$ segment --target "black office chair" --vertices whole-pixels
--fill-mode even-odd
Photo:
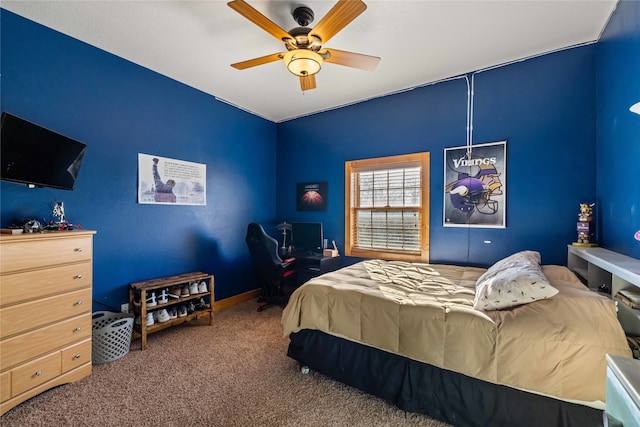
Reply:
[[[278,254],[278,242],[266,233],[261,225],[257,223],[252,223],[248,225],[246,237],[245,239],[257,274],[262,286],[262,294],[258,301],[259,306],[257,311],[261,311],[268,306],[273,304],[277,304],[283,307],[287,304],[289,296],[289,290],[296,286],[296,266],[295,258],[290,258],[283,261]]]

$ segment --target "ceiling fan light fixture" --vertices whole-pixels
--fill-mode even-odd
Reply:
[[[305,49],[297,49],[286,52],[284,56],[284,62],[290,72],[297,76],[304,77],[316,74],[321,69],[321,65],[323,61],[323,57],[317,53],[313,51]]]

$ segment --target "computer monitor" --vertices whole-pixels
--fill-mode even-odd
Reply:
[[[322,223],[316,222],[301,222],[299,223],[292,223],[292,228],[291,232],[292,238],[292,245],[294,252],[305,252],[322,253],[323,245],[323,230]]]

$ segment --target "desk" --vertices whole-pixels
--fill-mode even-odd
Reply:
[[[296,253],[291,256],[296,258],[297,262],[297,284],[299,286],[312,278],[320,275],[329,272],[339,269],[341,266],[341,257],[325,257],[320,254],[300,253]]]

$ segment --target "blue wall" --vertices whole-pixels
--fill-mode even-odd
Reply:
[[[51,210],[55,201],[63,201],[69,221],[97,231],[94,242],[94,305],[106,304],[115,308],[127,300],[127,286],[130,282],[191,271],[204,271],[216,275],[216,300],[256,288],[244,239],[247,223],[275,221],[275,163],[276,125],[216,100],[211,96],[8,12],[1,10],[1,65],[2,109],[88,144],[88,150],[74,190],[28,189],[24,185],[1,182],[1,220],[3,228],[26,217],[52,220]],[[138,152],[207,164],[207,206],[137,205],[137,156]]]
[[[595,200],[595,73],[594,44],[535,58],[475,74],[473,143],[507,140],[507,225],[506,229],[446,228],[442,226],[443,190],[443,149],[466,144],[467,85],[465,79],[454,79],[402,93],[282,123],[278,129],[277,217],[288,222],[304,220],[324,222],[326,236],[337,241],[344,253],[344,162],[348,160],[423,151],[431,151],[430,244],[430,261],[436,263],[469,263],[475,265],[488,265],[517,250],[532,249],[541,251],[544,263],[566,264],[566,245],[577,238],[575,231],[579,202]],[[327,179],[329,183],[328,211],[319,213],[297,212],[295,205],[295,183]]]
[[[640,1],[620,1],[597,46],[597,199],[602,245],[615,251],[627,254],[640,259],[640,241],[633,239],[634,233],[640,229],[640,116],[629,111],[630,106],[640,101]]]
[[[243,238],[248,222],[259,221],[276,237],[275,224],[284,221],[323,221],[327,238],[336,240],[343,254],[344,216],[344,161],[422,151],[431,151],[431,262],[487,265],[516,250],[528,248],[541,251],[544,263],[566,263],[566,244],[575,239],[575,224],[579,202],[598,201],[598,237],[604,246],[640,258],[639,244],[631,235],[640,227],[638,166],[627,161],[640,158],[640,117],[628,112],[629,105],[639,100],[640,2],[621,1],[598,44],[573,48],[467,76],[475,80],[474,144],[507,139],[507,229],[443,228],[442,221],[443,148],[466,144],[467,81],[459,78],[276,125],[220,102],[210,96],[8,12],[1,10],[1,108],[86,143],[90,147],[74,191],[34,189],[6,182],[0,182],[0,222],[3,227],[27,217],[50,219],[53,202],[64,201],[69,221],[99,231],[95,238],[94,301],[117,308],[125,299],[128,282],[196,270],[215,273],[217,300],[256,288]],[[207,164],[207,207],[140,205],[136,203],[137,156],[139,152]],[[296,182],[329,181],[328,210],[323,212],[297,212],[295,204]]]

